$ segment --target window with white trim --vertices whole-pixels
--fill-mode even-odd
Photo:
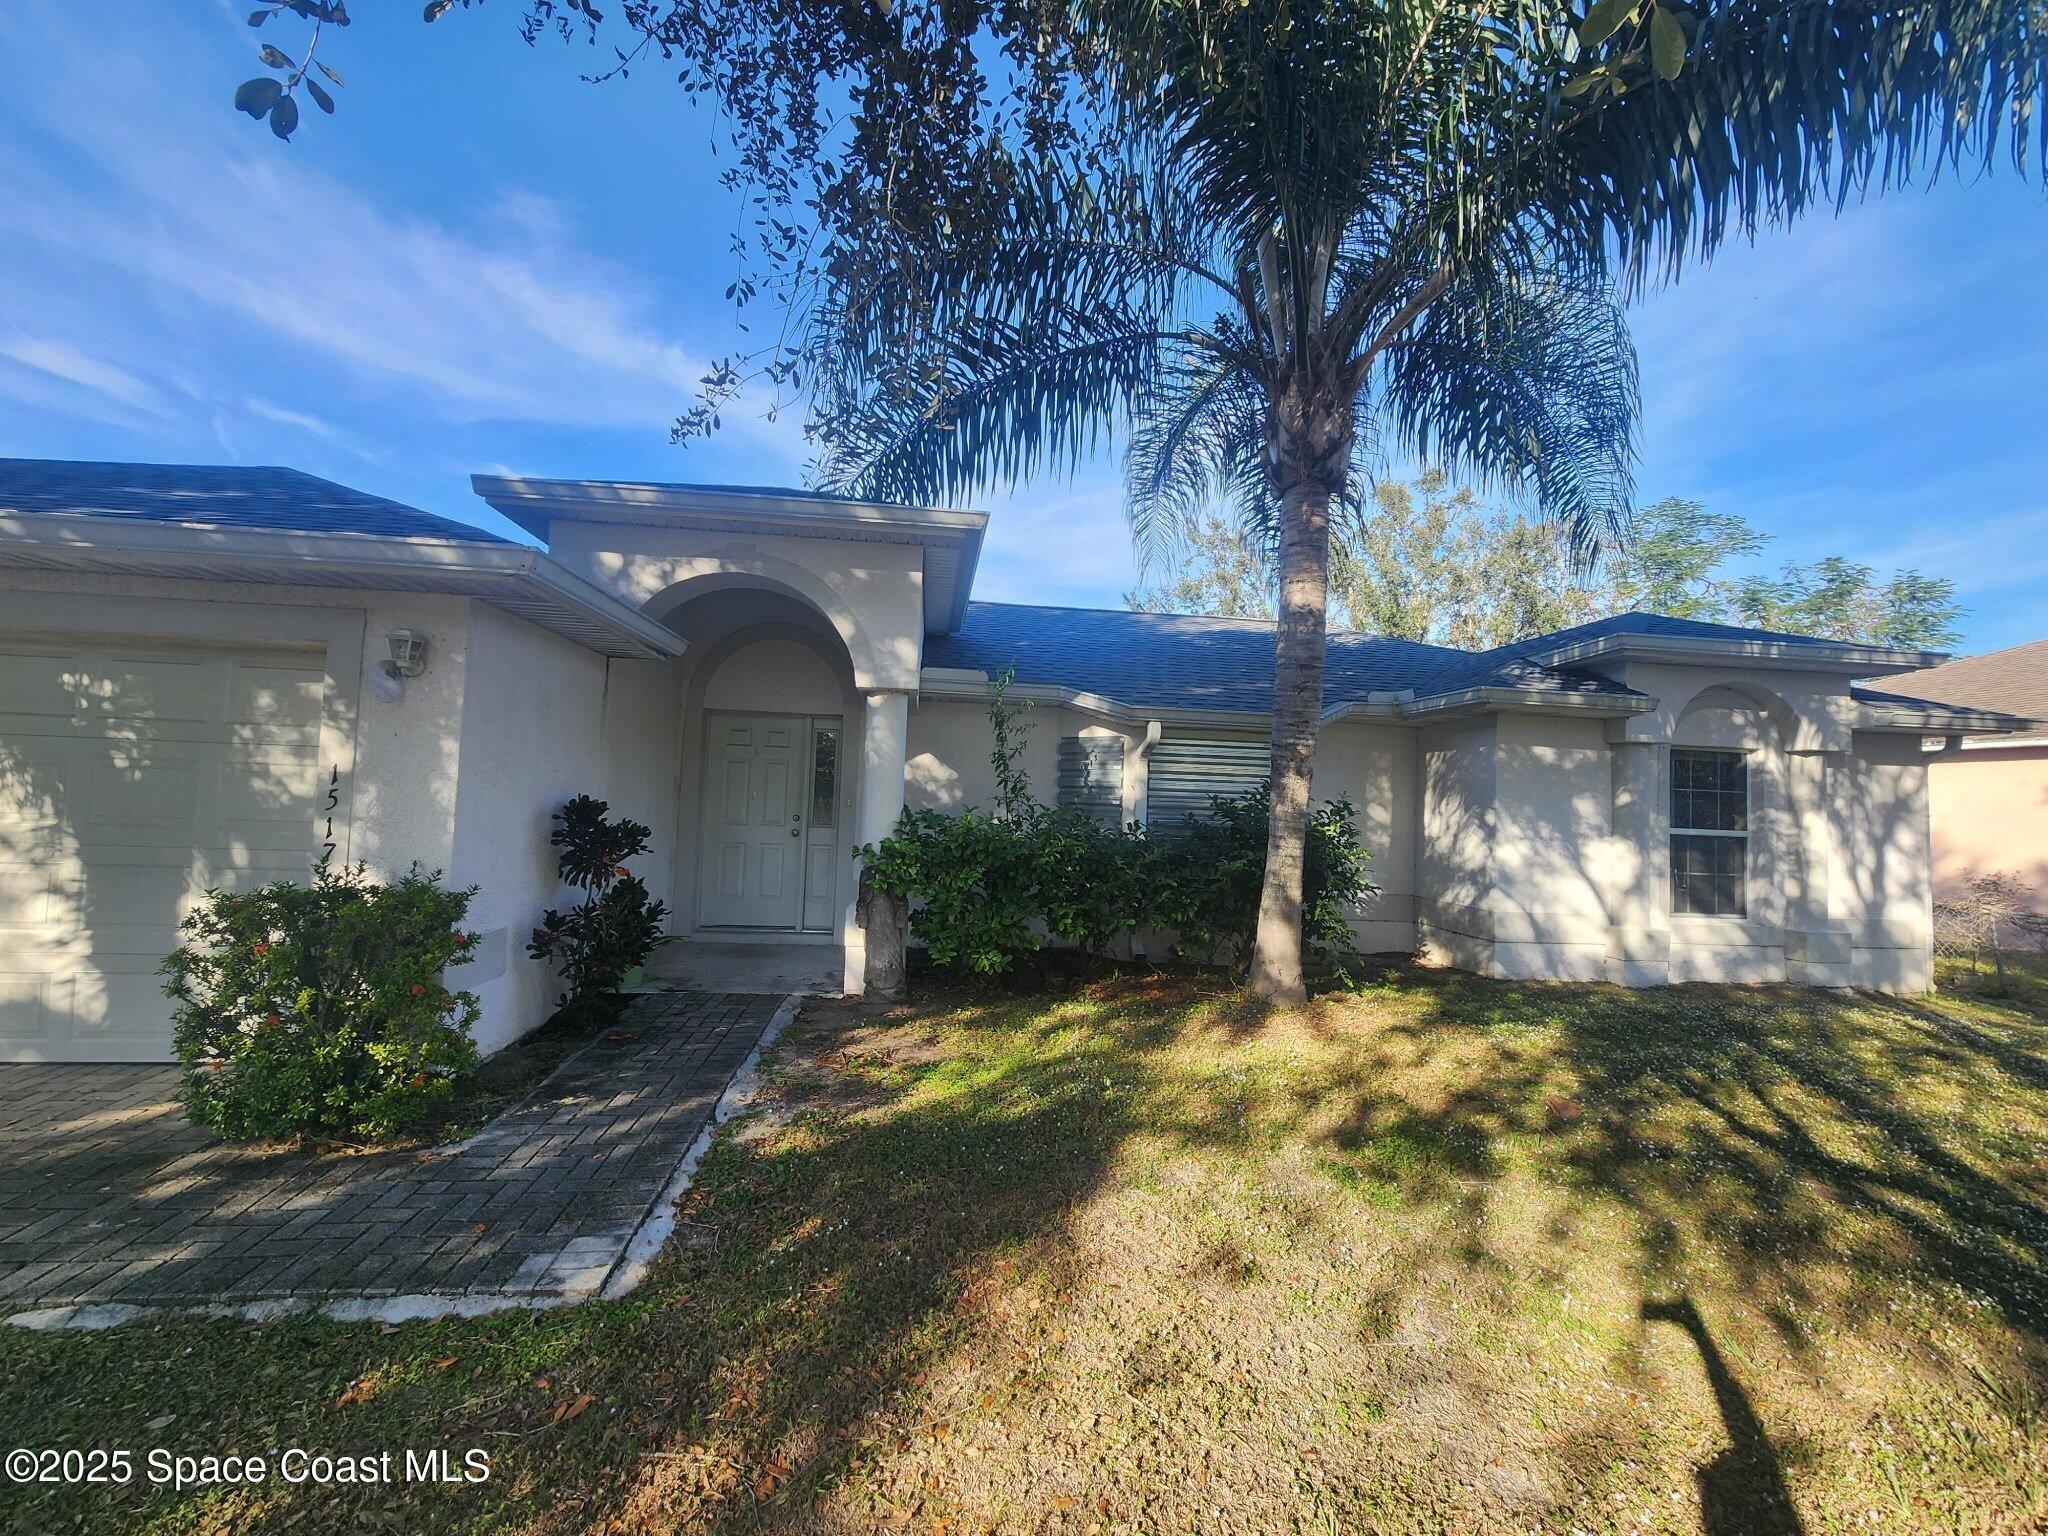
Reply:
[[[1674,748],[1671,753],[1671,858],[1672,908],[1678,914],[1742,917],[1747,913],[1746,878],[1749,818],[1748,764],[1745,753],[1737,751]]]

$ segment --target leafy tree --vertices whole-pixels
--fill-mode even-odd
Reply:
[[[2002,0],[1874,7],[1862,0],[1715,0],[1688,18],[1646,0],[1603,0],[1582,18],[1527,0],[1248,0],[1226,7],[1176,0],[1078,5],[1081,30],[1101,48],[1091,109],[1112,129],[1077,155],[1020,153],[988,163],[994,215],[885,265],[826,266],[805,352],[828,483],[886,497],[937,498],[1075,463],[1111,432],[1127,432],[1129,509],[1139,539],[1163,539],[1224,497],[1274,550],[1278,590],[1270,832],[1252,987],[1275,1000],[1299,998],[1302,853],[1323,674],[1331,521],[1383,451],[1398,451],[1493,486],[1517,486],[1583,550],[1626,536],[1636,399],[1633,351],[1614,289],[1675,274],[1734,234],[1950,161],[2020,153],[2044,84],[2036,22]]]
[[[1638,513],[1631,540],[1608,544],[1596,569],[1581,567],[1557,524],[1488,507],[1469,485],[1450,490],[1442,473],[1429,470],[1412,482],[1382,481],[1373,488],[1372,512],[1332,535],[1332,594],[1348,625],[1357,630],[1466,649],[1486,649],[1566,627],[1606,613],[1638,610],[1850,640],[1937,650],[1958,643],[1961,612],[1952,581],[1904,568],[1881,582],[1870,567],[1832,556],[1807,567],[1788,563],[1777,576],[1728,574],[1727,562],[1759,553],[1770,540],[1736,515],[1708,513],[1699,502],[1668,497]],[[1187,543],[1175,582],[1128,596],[1131,606],[1158,610],[1270,617],[1271,573],[1253,539],[1211,514]]]
[[[1872,567],[1831,555],[1809,566],[1787,564],[1777,578],[1752,577],[1734,584],[1733,607],[1741,622],[1759,627],[1830,638],[1930,649],[1950,648],[1961,639],[1957,624],[1961,612],[1952,581],[1905,569],[1880,583]]]
[[[1335,535],[1332,553],[1332,589],[1351,628],[1468,650],[1489,648],[1582,621],[1598,611],[1566,529],[1555,521],[1528,518],[1485,504],[1470,485],[1450,490],[1447,476],[1432,469],[1410,482],[1383,480],[1374,485],[1368,512]]]
[[[1271,619],[1274,613],[1274,587],[1270,566],[1257,544],[1242,531],[1213,512],[1203,514],[1184,535],[1184,546],[1175,565],[1179,575],[1168,584],[1126,591],[1125,604],[1134,611],[1213,615],[1228,617]]]
[[[1667,497],[1638,512],[1631,539],[1610,547],[1604,558],[1608,600],[1602,611],[1646,611],[1682,618],[1712,621],[1726,620],[1734,610],[1735,586],[1718,574],[1727,561],[1753,556],[1768,542],[1768,536],[1753,529],[1738,515],[1708,512],[1699,501]]]
[[[1270,830],[1252,985],[1264,997],[1299,998],[1302,853],[1322,681],[1331,517],[1384,451],[1527,492],[1581,552],[1626,533],[1635,402],[1634,358],[1616,293],[1666,278],[1759,227],[1954,165],[2024,157],[2048,124],[2041,10],[2007,0],[1702,0],[1689,12],[1652,0],[1599,0],[1583,15],[1532,0],[852,0],[625,0],[618,67],[656,56],[691,89],[716,92],[742,150],[734,174],[762,206],[740,301],[762,272],[791,317],[762,355],[716,367],[680,434],[707,429],[752,370],[809,392],[826,481],[871,495],[939,499],[1072,464],[1114,433],[1129,434],[1130,508],[1138,536],[1157,539],[1224,496],[1273,547],[1279,587]],[[528,0],[527,27],[603,28],[592,0]]]

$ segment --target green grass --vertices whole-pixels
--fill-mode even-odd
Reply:
[[[2048,974],[2037,963],[2004,995],[1890,999],[1777,989],[1524,987],[1399,967],[1295,1015],[1261,1017],[1237,995],[1176,978],[1106,980],[1057,997],[938,997],[890,1015],[821,1007],[775,1055],[772,1107],[716,1143],[657,1275],[631,1299],[556,1312],[398,1327],[151,1320],[97,1335],[0,1335],[0,1444],[211,1451],[487,1449],[495,1472],[482,1486],[0,1492],[18,1531],[324,1531],[1545,1532],[2024,1531],[2048,1514]]]

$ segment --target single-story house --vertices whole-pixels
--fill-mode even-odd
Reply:
[[[304,874],[324,851],[390,876],[417,862],[475,887],[479,955],[459,976],[484,1002],[479,1043],[495,1048],[547,1015],[556,984],[524,940],[556,889],[546,819],[567,796],[590,792],[653,828],[654,853],[638,870],[673,909],[667,973],[689,977],[758,955],[852,990],[864,981],[854,845],[883,838],[906,805],[957,807],[992,798],[987,707],[993,678],[1014,669],[1013,697],[1029,701],[1027,765],[1039,795],[1154,824],[1263,777],[1272,634],[1265,623],[971,601],[986,516],[761,488],[474,477],[477,494],[537,542],[520,543],[291,470],[14,460],[0,473],[0,1059],[161,1060],[170,1044],[156,967],[200,891]],[[1631,614],[1478,654],[1358,634],[1333,634],[1316,791],[1354,804],[1383,894],[1356,922],[1367,947],[1418,952],[1490,975],[1660,984],[1703,978],[1922,989],[1930,978],[1927,740],[2011,733],[2028,722],[1859,685],[1940,657]]]
[[[1973,876],[2005,875],[2033,889],[2036,912],[2048,917],[2048,730],[2037,729],[2008,735],[1970,736],[1929,760],[1934,893],[1937,900],[1962,898]],[[1974,708],[2039,720],[2048,716],[2048,639],[1949,661],[1916,678],[1915,686]],[[2032,943],[2024,933],[2012,933],[2015,947]]]

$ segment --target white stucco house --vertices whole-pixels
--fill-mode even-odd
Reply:
[[[1028,765],[1040,796],[1155,825],[1261,777],[1273,666],[1265,623],[972,602],[984,514],[860,503],[774,489],[475,477],[476,492],[537,542],[521,544],[291,470],[0,460],[0,1060],[162,1060],[170,1034],[155,968],[199,892],[303,874],[324,848],[389,876],[416,861],[478,891],[471,917],[484,942],[459,979],[484,1001],[480,1043],[494,1048],[546,1017],[556,986],[524,940],[555,891],[546,817],[566,797],[590,792],[653,828],[655,853],[639,871],[674,910],[661,968],[680,978],[747,965],[858,990],[864,977],[853,846],[885,836],[905,805],[956,806],[990,799],[989,680],[1014,667],[1013,697],[1030,700]],[[1316,792],[1353,801],[1383,894],[1356,922],[1368,948],[1420,953],[1491,975],[1655,985],[1703,978],[1921,990],[1931,975],[1927,742],[2024,728],[2029,722],[1861,686],[1939,657],[1629,614],[1485,654],[1353,634],[1333,634]]]

